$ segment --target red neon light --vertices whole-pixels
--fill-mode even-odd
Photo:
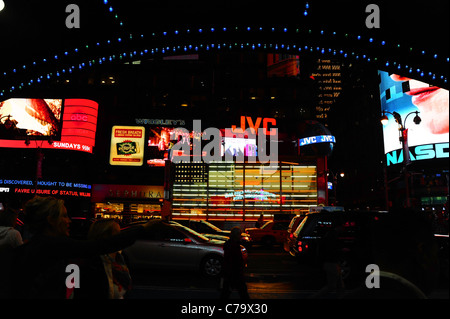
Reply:
[[[273,130],[268,130],[268,124],[272,124],[270,125],[274,126],[276,125],[276,119],[274,118],[262,118],[258,117],[254,123],[252,119],[252,118],[248,116],[241,116],[241,127],[237,129],[236,125],[231,125],[231,130],[232,134],[245,133],[246,127],[246,121],[249,125],[250,131],[253,134],[257,134],[262,122],[262,127],[264,130],[264,134],[267,135],[275,135],[275,131]]]
[[[115,129],[114,132],[114,137],[123,138],[142,138],[142,130],[140,129]]]

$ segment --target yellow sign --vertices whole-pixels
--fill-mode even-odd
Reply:
[[[111,139],[110,160],[110,165],[135,166],[143,166],[143,159],[145,139],[145,127],[135,126],[113,126]]]

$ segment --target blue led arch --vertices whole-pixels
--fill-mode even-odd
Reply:
[[[219,27],[209,27],[197,27],[198,35],[204,36],[214,34],[217,39],[216,43],[207,41],[210,39],[195,38],[194,34],[190,33],[190,29],[181,29],[152,32],[149,40],[144,40],[148,37],[143,34],[133,37],[132,33],[125,37],[121,36],[104,41],[96,41],[94,46],[103,50],[116,50],[118,44],[124,46],[142,46],[142,40],[150,43],[163,38],[171,36],[172,43],[180,43],[179,45],[146,47],[144,50],[140,50],[140,56],[159,54],[165,55],[179,52],[183,53],[192,50],[196,52],[203,50],[243,49],[256,50],[273,50],[290,52],[315,51],[309,42],[314,42],[318,38],[309,39],[308,37],[316,36],[320,38],[324,37],[329,33],[324,30],[317,31],[309,29],[278,27],[267,28],[274,33],[291,33],[287,39],[291,41],[281,43],[269,41],[265,42],[243,41],[236,42],[228,41],[220,43],[216,30],[221,30],[222,34],[231,34],[236,33],[240,35],[247,33],[253,34],[266,31],[267,27],[257,26],[249,26],[242,28],[238,26],[232,27],[227,26]],[[399,45],[389,47],[385,41],[378,41],[372,37],[365,40],[359,35],[355,37],[359,41],[366,41],[371,44],[366,53],[363,49],[353,50],[320,46],[316,46],[316,52],[324,55],[329,54],[346,58],[352,57],[353,59],[370,63],[374,62],[381,66],[393,67],[400,72],[406,72],[422,78],[427,77],[433,80],[440,80],[446,84],[448,80],[446,74],[437,74],[433,72],[394,61],[384,60],[378,56],[369,55],[377,42],[383,50],[400,49]],[[95,58],[90,61],[76,60],[80,52],[79,47],[83,48],[84,53],[89,52],[93,45],[87,44],[83,46],[78,46],[73,49],[54,54],[52,59],[43,58],[41,62],[33,61],[31,65],[24,64],[19,68],[13,68],[12,73],[16,75],[21,71],[30,72],[33,67],[48,64],[55,60],[63,64],[65,59],[76,59],[68,69],[69,74],[76,69],[81,70],[88,66],[95,66]],[[13,85],[0,91],[0,97],[24,87],[23,83],[30,85],[41,82],[42,76],[38,76],[36,80],[30,79],[20,82],[21,85]],[[98,63],[111,62],[128,56],[125,50],[119,56],[105,54],[99,58]],[[426,56],[445,64],[449,64],[449,59],[440,57],[437,53],[429,53],[424,50],[415,50],[423,56]],[[65,73],[64,69],[46,75],[46,79]],[[129,58],[137,55],[136,50],[129,52]],[[10,72],[4,71],[2,77],[8,77]],[[354,38],[348,34],[344,34],[344,39]],[[339,36],[338,32],[332,31],[332,37]],[[268,39],[272,36],[265,34]]]

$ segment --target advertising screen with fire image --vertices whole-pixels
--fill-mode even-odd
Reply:
[[[33,136],[33,138],[46,137],[52,137],[55,141],[60,138],[62,123],[61,119],[63,104],[63,99],[38,99],[16,98],[0,102],[0,115],[2,126],[0,133],[0,139],[24,139],[28,136]]]

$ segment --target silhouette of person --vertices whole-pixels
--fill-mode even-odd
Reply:
[[[325,296],[330,293],[336,291],[338,298],[343,296],[344,290],[345,288],[342,276],[340,261],[341,261],[343,251],[341,246],[339,243],[339,234],[342,233],[342,226],[338,226],[328,231],[320,241],[318,245],[318,257],[323,264],[323,269],[326,274],[326,285],[319,291],[310,298],[319,298]]]
[[[245,266],[241,250],[240,242],[241,236],[241,229],[238,227],[233,227],[230,234],[230,238],[224,245],[223,283],[221,294],[221,299],[228,299],[233,288],[238,290],[241,299],[249,299],[249,296],[244,276],[244,270]]]
[[[0,299],[8,297],[10,288],[11,278],[9,274],[11,269],[13,249],[23,244],[21,233],[15,229],[17,222],[18,213],[14,210],[10,208],[6,208],[8,209],[0,211],[0,284]]]
[[[75,299],[123,299],[128,291],[131,289],[131,277],[128,268],[120,251],[99,255],[89,259],[80,265],[80,272],[83,277],[83,285],[80,285],[80,289],[77,289],[75,293]],[[90,227],[87,238],[90,240],[97,240],[111,237],[120,233],[120,225],[113,219],[101,219],[94,222]]]
[[[152,226],[157,221],[151,221],[143,226],[131,227],[125,231],[105,239],[93,240],[82,240],[70,238],[69,234],[70,220],[63,200],[52,197],[44,197],[36,196],[25,204],[24,209],[26,218],[25,223],[30,229],[32,236],[28,242],[16,248],[15,250],[11,275],[14,280],[12,284],[12,298],[31,299],[60,299],[73,298],[73,292],[66,285],[66,280],[69,275],[66,271],[68,265],[73,264],[78,258],[88,258],[98,255],[116,252],[134,243],[137,237]]]
[[[257,228],[261,228],[264,224],[264,217],[263,213],[261,213],[256,223],[255,222],[255,227]]]

